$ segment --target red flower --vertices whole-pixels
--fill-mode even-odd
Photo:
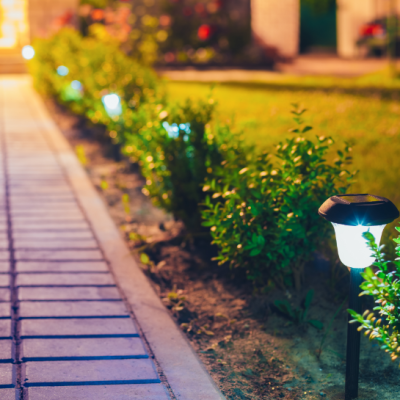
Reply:
[[[198,36],[200,40],[205,41],[209,39],[211,37],[212,33],[212,29],[210,25],[204,24],[200,26],[198,30]]]
[[[103,20],[105,15],[104,10],[100,9],[94,9],[91,13],[91,17],[94,21],[98,21]]]
[[[378,24],[366,24],[368,25],[364,25],[361,29],[361,35],[364,36],[375,36],[382,35],[385,33],[383,28],[382,25]]]

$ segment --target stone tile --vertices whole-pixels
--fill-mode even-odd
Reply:
[[[53,218],[46,217],[40,218],[40,216],[33,218],[18,218],[12,217],[13,224],[13,228],[19,229],[20,228],[28,228],[42,226],[52,226],[57,227],[62,226],[68,227],[72,225],[74,226],[78,226],[81,224],[86,224],[84,217],[72,218],[61,216],[58,218],[53,217]]]
[[[15,258],[18,260],[39,260],[43,261],[60,260],[60,261],[77,260],[81,261],[84,260],[94,260],[99,261],[103,260],[102,253],[98,250],[24,250],[17,250],[15,253]]]
[[[93,286],[102,285],[115,285],[114,281],[111,274],[103,273],[92,273],[88,274],[82,273],[77,274],[57,273],[52,274],[50,273],[41,273],[39,274],[18,274],[16,281],[16,286],[54,286],[61,285],[72,286],[89,285]]]
[[[11,303],[4,302],[0,302],[0,319],[9,318],[11,317]]]
[[[10,300],[10,290],[6,288],[0,288],[0,302],[9,302]]]
[[[15,249],[32,249],[36,250],[43,249],[94,249],[98,248],[97,242],[93,239],[83,239],[75,240],[71,239],[67,240],[62,240],[28,239],[19,239],[14,242]],[[0,240],[0,248],[2,247],[1,244],[2,242]]]
[[[10,388],[14,387],[14,377],[15,375],[14,368],[13,364],[5,364],[1,363],[0,366],[0,387],[3,388]],[[4,392],[2,391],[1,390],[0,395]],[[3,400],[2,396],[0,398]]]
[[[4,250],[8,249],[9,245],[8,239],[4,239],[0,238],[0,250]]]
[[[44,194],[26,193],[22,192],[19,194],[15,194],[11,193],[10,198],[11,203],[16,204],[26,205],[28,207],[33,202],[40,202],[44,208],[45,208],[48,203],[76,203],[75,197],[71,194],[59,194],[61,195],[55,194],[54,195],[48,194],[49,195]]]
[[[90,239],[94,239],[93,233],[87,229],[82,230],[58,231],[25,231],[13,232],[13,236],[15,241],[22,240],[60,240],[65,241],[73,239],[73,240]]]
[[[57,215],[50,215],[46,213],[42,213],[42,215],[18,216],[19,217],[13,216],[12,218],[14,226],[27,225],[35,225],[43,223],[66,224],[74,224],[78,223],[85,222],[84,216],[74,214],[64,215],[61,208]],[[45,211],[45,208],[42,210]]]
[[[2,390],[0,385],[0,399],[3,400],[15,400],[19,399],[19,389],[17,394],[16,391],[17,393],[16,389],[12,388],[2,388]]]
[[[134,384],[113,385],[79,386],[35,387],[31,387],[27,389],[29,396],[29,400],[48,400],[52,399],[84,400],[104,400],[108,399],[117,400],[169,400],[170,398],[164,386],[160,383],[152,384]]]
[[[41,337],[64,336],[84,336],[137,335],[138,333],[133,321],[129,318],[92,318],[88,319],[82,318],[77,319],[47,319],[43,320],[33,319],[31,320],[27,319],[21,321],[21,330],[20,332],[21,338],[31,337],[32,338]],[[11,321],[4,320],[6,323]]]
[[[20,202],[16,203],[11,203],[10,206],[11,210],[10,211],[12,216],[49,213],[49,214],[58,213],[64,211],[67,213],[74,212],[79,212],[80,210],[76,202],[70,202],[72,201],[64,202],[55,202],[43,204],[43,202],[37,201],[32,201],[28,206],[24,203]]]
[[[84,262],[74,261],[69,262],[33,261],[18,261],[16,264],[16,269],[18,273],[25,272],[84,272],[107,272],[109,271],[108,267],[106,263],[102,261],[88,261]]]
[[[1,250],[0,253],[0,261],[8,261],[10,257],[9,254],[9,252],[5,250]]]
[[[0,274],[0,287],[9,287],[10,285],[10,275],[8,274]]]
[[[10,265],[8,261],[0,261],[0,273],[6,273],[10,271]]]
[[[8,339],[3,339],[5,340],[0,340],[0,363],[11,362],[13,362],[12,347],[12,341]],[[0,372],[1,374],[1,369]]]
[[[39,300],[115,300],[120,299],[120,295],[116,287],[65,287],[60,290],[60,288],[26,287],[23,287],[18,289],[18,297],[20,301]],[[7,290],[5,289],[0,289],[0,297],[1,295],[1,290]]]
[[[13,212],[11,215],[13,220],[19,221],[28,220],[34,220],[39,218],[43,218],[53,220],[58,220],[62,218],[65,219],[73,218],[75,219],[80,218],[84,218],[83,214],[78,207],[74,207],[74,208],[66,210],[67,209],[52,210],[42,209],[38,209],[22,211],[23,210]]]
[[[155,371],[152,361],[149,359],[132,359],[130,360],[61,361],[53,361],[29,362],[25,364],[23,379],[26,387],[37,386],[45,386],[65,384],[83,383],[88,384],[115,384],[120,383],[124,384],[135,383],[159,383],[159,378]]]
[[[11,319],[0,319],[0,338],[7,338],[11,339]],[[0,398],[1,400],[1,396]]]
[[[84,221],[79,222],[64,220],[63,222],[55,221],[54,222],[50,221],[37,221],[35,224],[33,221],[14,223],[13,226],[13,230],[18,231],[24,231],[33,230],[37,231],[44,230],[55,230],[59,229],[61,233],[65,229],[89,229],[88,224]],[[0,230],[3,228],[0,224]],[[4,229],[5,231],[6,227],[5,225]]]
[[[19,312],[20,318],[59,318],[94,317],[127,317],[129,314],[122,301],[74,301],[70,302],[66,301],[56,301],[54,302],[21,302],[19,306]]]
[[[84,338],[62,339],[23,339],[21,347],[23,362],[32,361],[52,360],[101,359],[147,358],[147,354],[140,338],[136,337],[126,337],[122,338]]]

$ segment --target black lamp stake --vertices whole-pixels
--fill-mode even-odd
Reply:
[[[378,244],[385,225],[399,217],[399,212],[395,205],[387,199],[379,196],[364,194],[350,194],[330,197],[320,208],[318,214],[334,224],[338,246],[339,256],[344,265],[350,268],[349,308],[361,315],[361,310],[360,286],[363,280],[361,274],[364,269],[373,263],[373,259],[362,234],[366,231],[375,232],[375,238]],[[360,357],[360,332],[357,330],[359,323],[348,324],[346,367],[345,400],[352,400],[358,397],[359,361]],[[349,321],[353,318],[349,315]]]
[[[358,323],[349,324],[348,323],[347,343],[346,366],[345,400],[352,400],[358,397],[359,360],[360,356],[360,338],[361,334],[357,329],[359,325]],[[351,309],[355,311],[359,314],[361,314],[361,298],[358,296],[361,292],[360,286],[363,280],[361,275],[362,269],[351,268],[350,273],[349,307]],[[352,318],[349,314],[349,322]]]

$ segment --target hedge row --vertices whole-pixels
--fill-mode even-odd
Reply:
[[[308,137],[311,127],[302,125],[302,111],[296,105],[293,112],[297,126],[292,132],[293,138],[279,144],[269,152],[262,153],[245,143],[227,126],[217,122],[215,116],[215,104],[212,97],[196,103],[189,100],[179,105],[170,103],[163,87],[152,70],[139,64],[122,53],[114,42],[91,37],[83,38],[73,29],[63,29],[50,39],[39,39],[34,45],[36,54],[30,64],[35,86],[42,94],[53,97],[76,113],[84,116],[96,124],[104,125],[113,141],[120,144],[124,154],[139,165],[146,182],[142,192],[151,197],[155,203],[183,221],[189,232],[195,234],[206,230],[210,232],[219,252],[218,263],[230,263],[231,267],[243,270],[256,286],[265,287],[276,284],[282,287],[290,285],[301,286],[303,267],[327,235],[328,225],[318,217],[316,210],[332,193],[345,192],[354,176],[344,168],[351,160],[348,154],[351,149],[346,144],[334,162],[328,163],[325,158],[334,141],[328,137]]]

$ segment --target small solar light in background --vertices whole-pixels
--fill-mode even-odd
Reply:
[[[83,89],[83,87],[80,81],[76,80],[75,80],[71,82],[71,85],[72,89],[79,91],[82,91]]]
[[[179,126],[175,123],[174,123],[170,125],[166,120],[162,125],[167,132],[169,137],[172,138],[178,138],[180,134],[180,130],[188,134],[191,133],[190,124],[191,123],[180,124]],[[184,135],[184,140],[188,142],[189,138],[188,135]]]
[[[65,66],[59,66],[57,69],[57,71],[58,75],[63,76],[64,76],[68,75],[69,71],[69,69]]]
[[[22,57],[27,60],[31,60],[34,56],[35,55],[35,51],[33,47],[29,45],[27,45],[22,48]]]
[[[110,116],[113,116],[120,115],[122,112],[120,97],[116,94],[112,93],[110,94],[105,95],[102,97],[102,101],[107,112]]]

